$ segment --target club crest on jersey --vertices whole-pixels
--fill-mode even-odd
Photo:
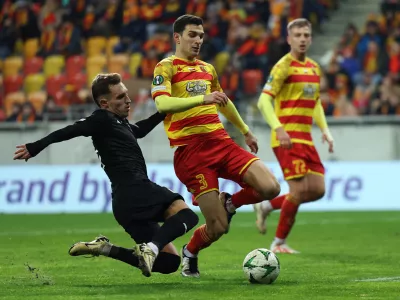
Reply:
[[[192,81],[188,82],[186,86],[186,90],[190,95],[191,96],[203,95],[206,93],[207,87],[207,83],[204,81],[201,80],[197,81]]]
[[[163,83],[164,81],[164,79],[162,75],[159,75],[155,76],[152,83],[154,84],[152,85],[159,85]]]
[[[309,85],[305,85],[303,89],[303,95],[307,97],[310,97],[311,98],[315,96],[317,89],[314,85],[308,84]]]

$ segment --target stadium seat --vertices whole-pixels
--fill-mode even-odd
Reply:
[[[114,54],[114,47],[118,44],[120,40],[118,36],[114,36],[107,39],[106,50],[107,56],[109,57]]]
[[[92,37],[87,39],[87,53],[88,57],[95,56],[101,54],[105,51],[107,39],[103,37]]]
[[[28,94],[28,101],[31,102],[35,109],[36,113],[41,114],[45,101],[46,103],[47,97],[47,93],[43,91],[38,91]]]
[[[6,77],[19,74],[23,67],[23,60],[21,57],[17,56],[9,56],[11,57],[7,57],[4,61],[3,70],[4,77]]]
[[[138,69],[140,66],[142,58],[142,54],[140,53],[133,53],[130,58],[129,69],[129,73],[133,76],[137,76],[137,73]]]
[[[67,79],[65,75],[61,74],[57,74],[59,75],[54,75],[47,78],[46,81],[46,89],[49,95],[53,96],[54,97],[58,91],[62,89],[67,83]]]
[[[65,60],[64,56],[60,55],[53,55],[47,57],[44,62],[44,73],[46,77],[47,78],[51,76],[61,74],[65,65]]]
[[[96,75],[103,72],[106,66],[107,60],[105,56],[101,55],[96,55],[98,56],[92,56],[87,58],[87,64],[86,62],[87,72],[87,76],[88,84],[91,84],[91,82]]]
[[[72,56],[67,59],[66,64],[66,73],[68,77],[80,72],[85,68],[86,63],[86,59],[84,56],[76,55],[77,56]]]
[[[88,84],[87,75],[81,72],[77,73],[76,73],[71,76],[68,76],[68,83],[72,85],[78,90],[84,89],[88,87]]]
[[[217,54],[215,58],[215,64],[214,64],[217,74],[222,74],[224,70],[230,59],[230,54],[227,52],[221,52]]]
[[[246,70],[242,72],[243,84],[244,88],[243,89],[244,93],[248,95],[252,95],[257,94],[262,83],[262,79],[263,75],[261,71],[259,70]]]
[[[39,57],[33,57],[31,58],[25,59],[24,64],[24,74],[25,76],[28,75],[42,72],[42,70],[44,62],[43,58]]]
[[[14,75],[4,78],[3,82],[4,88],[4,94],[6,95],[10,93],[16,92],[21,90],[23,86],[23,77],[20,75]]]
[[[126,70],[128,66],[129,62],[129,56],[126,54],[117,54],[109,57],[108,66],[108,72],[113,73],[119,73],[122,75]]]
[[[39,49],[39,39],[29,39],[24,43],[23,48],[24,57],[26,58],[30,58],[35,57]]]
[[[19,103],[21,104],[25,102],[26,100],[25,94],[22,92],[15,92],[8,94],[5,98],[4,105],[6,112],[7,116],[11,115],[12,111],[12,107],[14,103]]]
[[[30,92],[40,91],[44,88],[46,80],[44,75],[40,73],[36,74],[34,74],[28,75],[25,79],[24,85],[24,89],[27,94],[32,93]]]
[[[21,39],[17,39],[17,40],[14,47],[14,53],[17,55],[23,56],[24,44],[22,40]]]

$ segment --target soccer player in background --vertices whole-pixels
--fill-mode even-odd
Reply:
[[[188,277],[200,277],[197,256],[200,250],[209,246],[227,232],[230,220],[236,209],[246,204],[254,204],[266,199],[271,199],[279,195],[280,187],[274,176],[256,156],[240,147],[229,137],[218,116],[218,111],[240,130],[252,152],[256,153],[258,149],[257,140],[244,122],[233,104],[222,91],[215,69],[212,65],[197,59],[203,42],[204,33],[202,18],[190,15],[183,15],[176,20],[173,26],[173,35],[176,46],[175,54],[159,62],[155,69],[151,92],[159,112],[166,113],[164,127],[172,147],[177,147],[174,156],[174,166],[176,175],[194,197],[194,204],[199,206],[206,220],[205,224],[196,229],[190,241],[182,250],[182,275]],[[243,189],[231,196],[226,193],[219,193],[218,178],[225,178],[241,184]]]
[[[260,232],[266,234],[265,221],[270,212],[277,209],[281,209],[280,217],[275,239],[269,249],[276,253],[299,253],[287,245],[286,240],[292,228],[300,204],[317,200],[323,197],[325,192],[324,169],[311,137],[313,118],[321,130],[323,140],[329,144],[329,152],[333,152],[333,139],[328,127],[323,108],[319,99],[321,71],[317,63],[306,56],[307,51],[311,43],[311,23],[305,19],[296,19],[288,24],[288,42],[292,50],[286,55],[274,66],[259,98],[258,107],[266,121],[272,129],[271,140],[271,145],[279,163],[290,190],[288,194],[279,196],[270,201],[267,201],[254,205],[257,216],[257,226]],[[272,105],[273,101],[275,105],[275,111]]]
[[[130,125],[127,119],[131,101],[128,95],[128,90],[122,82],[119,74],[98,74],[92,84],[92,93],[94,101],[100,107],[92,115],[62,129],[52,132],[47,136],[35,142],[17,146],[14,160],[18,159],[27,160],[35,156],[51,144],[68,140],[80,136],[91,136],[95,150],[101,161],[101,165],[111,182],[112,192],[112,204],[114,217],[138,245],[133,250],[112,245],[104,235],[91,242],[80,242],[73,245],[68,253],[73,256],[84,255],[107,256],[139,268],[146,277],[151,276],[151,271],[166,274],[174,272],[180,267],[180,257],[176,249],[171,242],[178,237],[183,235],[198,223],[198,217],[185,203],[182,196],[156,184],[149,180],[145,161],[137,139],[145,137],[155,127],[164,120],[165,115],[157,112],[149,118]],[[158,222],[163,222],[161,228]]]

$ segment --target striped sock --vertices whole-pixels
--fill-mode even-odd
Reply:
[[[186,250],[189,251],[189,257],[191,255],[196,257],[200,250],[209,247],[213,242],[209,237],[207,233],[207,228],[205,224],[195,230],[193,235],[186,247]]]

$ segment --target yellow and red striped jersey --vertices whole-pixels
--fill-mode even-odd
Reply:
[[[291,138],[292,142],[313,145],[311,131],[313,120],[314,107],[319,100],[320,92],[320,80],[321,72],[318,64],[314,61],[308,58],[303,62],[298,61],[289,53],[282,58],[273,68],[262,92],[271,95],[274,99],[275,113],[286,131]],[[279,142],[276,137],[276,132],[272,129],[271,140],[271,147],[279,146]]]
[[[177,57],[173,55],[160,61],[155,68],[151,92],[153,99],[161,95],[166,95],[181,98],[185,98],[209,94],[215,91],[220,91],[222,92],[215,69],[212,65],[200,60],[188,61]],[[201,105],[182,112],[168,114],[164,121],[164,128],[169,139],[171,147],[181,146],[196,143],[205,138],[211,138],[224,139],[229,137],[220,120],[216,105]]]

